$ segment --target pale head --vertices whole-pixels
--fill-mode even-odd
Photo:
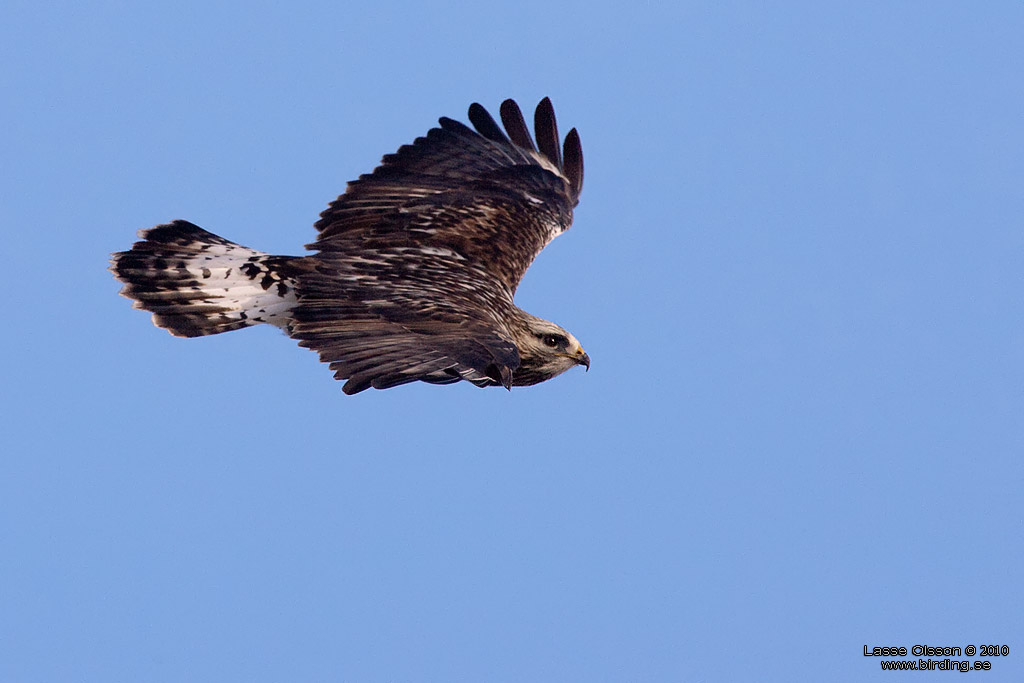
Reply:
[[[577,365],[582,365],[589,369],[590,359],[577,339],[570,333],[554,323],[535,317],[520,310],[519,315],[522,326],[517,329],[515,342],[519,351],[521,366],[513,372],[513,385],[522,386],[532,385],[554,377]]]

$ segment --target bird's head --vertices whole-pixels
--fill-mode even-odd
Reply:
[[[513,384],[520,386],[531,385],[554,377],[577,365],[584,365],[589,371],[590,359],[577,339],[569,332],[555,324],[527,314],[524,327],[517,336],[516,341],[522,364],[513,374]]]

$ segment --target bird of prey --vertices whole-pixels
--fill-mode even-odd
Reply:
[[[510,99],[500,104],[501,127],[481,104],[472,103],[467,114],[476,131],[446,116],[424,136],[386,156],[372,173],[361,175],[321,214],[311,255],[299,257],[271,255],[244,247],[181,219],[145,230],[130,250],[112,254],[111,269],[135,307],[152,312],[154,324],[179,337],[205,336],[263,323],[276,325],[305,347],[315,350],[351,395],[371,387],[384,389],[419,380],[440,385],[466,380],[478,386],[526,386],[545,381],[577,365],[590,366],[590,359],[574,336],[559,326],[525,312],[513,304],[514,293],[527,268],[548,242],[570,227],[584,179],[580,137],[573,128],[561,143],[551,102],[545,97],[535,109],[536,145],[518,105]]]

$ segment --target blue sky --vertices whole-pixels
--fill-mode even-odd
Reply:
[[[862,646],[1007,644],[985,680],[1023,678],[1024,309],[1024,89],[1024,10],[1019,3],[453,3],[14,3],[0,28],[0,146],[6,294],[0,476],[0,679],[7,681],[582,681],[893,680]],[[173,339],[118,296],[106,256],[131,244],[138,229],[179,217],[269,253],[301,253],[318,213],[354,178],[446,116],[462,119],[473,100],[493,110],[507,96],[531,106],[550,95],[563,130],[580,129],[587,178],[574,227],[542,253],[519,290],[518,304],[573,331],[592,356],[593,368],[515,392],[418,385],[345,397],[325,366],[272,328],[196,340]]]

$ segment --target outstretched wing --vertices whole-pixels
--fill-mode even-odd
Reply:
[[[577,205],[583,181],[583,160],[579,136],[574,128],[560,145],[554,111],[548,97],[540,102],[535,112],[536,146],[516,102],[510,99],[502,103],[500,112],[505,132],[480,104],[472,104],[468,115],[477,132],[452,119],[440,118],[440,127],[384,158],[380,167],[350,183],[345,193],[330,205],[316,224],[319,239],[308,247],[322,252],[339,251],[350,253],[355,245],[381,235],[398,233],[417,248],[451,249],[513,294],[530,264],[548,242],[571,225],[573,208]]]
[[[384,388],[417,380],[444,384],[464,379],[481,386],[500,384],[509,387],[520,360],[511,331],[518,323],[511,297],[530,263],[549,241],[569,227],[582,185],[583,166],[579,135],[572,129],[561,147],[551,103],[545,97],[535,114],[536,146],[516,103],[507,99],[500,108],[504,131],[479,103],[470,106],[469,117],[477,131],[445,117],[427,135],[385,157],[375,172],[360,177],[320,216],[318,240],[307,246],[320,252],[309,260],[316,265],[301,277],[291,334],[301,345],[316,350],[339,379],[349,379],[343,390],[351,394],[369,387]]]
[[[513,371],[519,367],[520,359],[514,344],[485,328],[441,321],[415,324],[411,327],[369,316],[339,301],[312,308],[304,308],[299,325],[302,346],[315,349],[335,373],[335,379],[348,380],[342,390],[353,395],[370,387],[384,389],[419,380],[441,385],[465,379],[481,387],[496,385],[511,387]],[[339,320],[338,314],[362,316]]]

